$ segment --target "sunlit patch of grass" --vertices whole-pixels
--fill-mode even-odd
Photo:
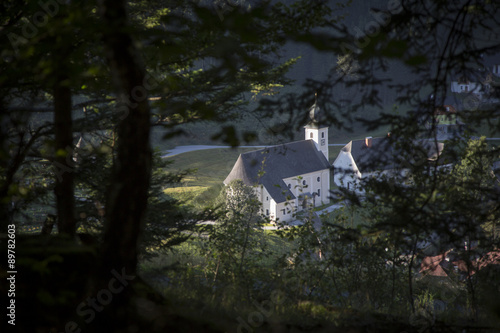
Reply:
[[[185,187],[176,187],[164,189],[164,191],[163,192],[168,195],[174,195],[180,193],[186,193],[201,192],[208,188],[209,187],[199,186],[187,186]]]
[[[191,204],[194,199],[208,189],[208,187],[200,186],[183,186],[181,187],[175,187],[164,189],[164,193],[170,196],[175,199],[179,200],[188,204]]]

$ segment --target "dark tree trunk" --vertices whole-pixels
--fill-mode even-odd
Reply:
[[[150,178],[152,153],[149,144],[150,116],[147,93],[143,86],[145,71],[138,60],[138,56],[130,35],[126,32],[127,20],[124,0],[102,0],[100,4],[103,21],[103,39],[106,50],[106,55],[111,71],[117,95],[127,97],[131,103],[122,104],[118,103],[117,110],[122,117],[117,126],[117,140],[116,157],[108,190],[106,205],[106,224],[101,255],[102,263],[99,274],[97,289],[106,287],[113,276],[112,272],[124,274],[131,280],[135,276],[138,256],[138,240],[147,207],[147,198]],[[131,319],[127,314],[132,288],[126,285],[123,291],[113,297],[113,301],[103,315],[101,320],[112,320],[116,331],[124,330]]]
[[[12,219],[11,208],[12,205],[10,196],[8,196],[8,190],[11,183],[12,176],[9,177],[9,152],[7,148],[8,146],[8,128],[7,111],[4,106],[3,100],[0,97],[0,166],[2,169],[7,171],[4,179],[0,183],[0,233],[6,234],[8,229],[7,225],[11,223]]]
[[[58,77],[53,89],[54,99],[54,111],[55,151],[54,166],[56,177],[55,189],[56,203],[58,218],[57,220],[59,232],[74,237],[76,232],[76,223],[74,213],[74,166],[73,159],[72,112],[72,100],[71,91],[68,85],[66,75],[62,75]]]
[[[43,224],[41,232],[42,235],[50,235],[53,229],[53,227],[56,222],[56,216],[51,214],[48,214]]]

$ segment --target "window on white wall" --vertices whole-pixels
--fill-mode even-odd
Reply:
[[[269,209],[266,209],[266,214],[268,217],[269,213]]]
[[[317,194],[318,192],[318,196],[320,196],[320,189],[318,189]]]
[[[313,133],[311,131],[310,136],[311,140],[313,137]]]
[[[324,134],[326,133],[322,132],[321,135],[322,138],[324,138]]]
[[[286,215],[286,211],[287,210],[283,209],[281,210],[283,215]]]
[[[317,182],[320,182],[320,177],[317,177]]]
[[[266,201],[270,200],[269,199],[267,195],[266,197]]]
[[[302,184],[305,185],[306,185],[306,180],[303,180]]]

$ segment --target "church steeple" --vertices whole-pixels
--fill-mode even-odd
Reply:
[[[309,123],[305,127],[305,140],[313,140],[318,150],[322,152],[328,161],[329,150],[328,152],[328,126],[325,125],[326,117],[323,111],[317,104],[317,92],[315,95],[315,100],[314,104],[310,107],[309,112]]]

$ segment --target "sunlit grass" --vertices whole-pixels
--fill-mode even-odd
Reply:
[[[199,186],[181,186],[183,187],[178,187],[168,188],[163,190],[164,193],[169,195],[188,194],[195,194],[200,193],[208,188],[209,187]]]

